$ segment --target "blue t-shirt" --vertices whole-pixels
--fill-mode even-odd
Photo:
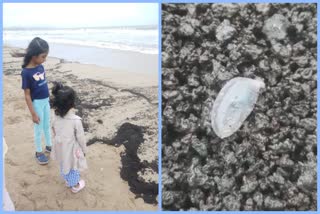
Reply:
[[[32,100],[39,99],[44,99],[49,97],[49,91],[47,82],[44,67],[41,65],[39,65],[34,68],[24,68],[21,73],[22,79],[22,89],[30,89],[31,97]]]

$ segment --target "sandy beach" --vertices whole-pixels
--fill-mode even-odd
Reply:
[[[69,62],[56,58],[48,58],[44,65],[47,75],[50,89],[53,81],[59,81],[74,88],[78,94],[79,100],[77,108],[78,115],[82,117],[89,150],[87,157],[89,168],[82,176],[87,182],[86,188],[78,194],[74,194],[64,186],[64,182],[60,176],[58,165],[53,160],[46,166],[38,165],[34,158],[33,126],[30,114],[25,103],[23,92],[21,88],[21,79],[20,75],[22,58],[13,57],[10,53],[14,50],[21,50],[4,46],[3,53],[3,116],[4,136],[8,145],[9,149],[5,159],[5,176],[6,186],[17,210],[157,210],[158,172],[158,85],[157,72],[153,71],[148,74],[118,71],[102,67]]]

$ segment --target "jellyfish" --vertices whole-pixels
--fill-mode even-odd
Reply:
[[[236,77],[228,81],[223,87],[220,91],[213,105],[211,113],[211,121],[212,127],[217,136],[222,139],[230,136],[240,128],[243,123],[252,111],[257,100],[261,89],[266,87],[263,81],[259,79],[253,79],[240,77]]]

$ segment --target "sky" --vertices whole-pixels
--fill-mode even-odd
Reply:
[[[149,25],[158,25],[158,3],[3,3],[3,28],[17,27],[26,28],[30,27],[61,28],[92,27],[124,26]]]

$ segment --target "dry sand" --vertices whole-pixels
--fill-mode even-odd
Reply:
[[[5,47],[3,51],[3,98],[4,136],[9,148],[5,161],[6,186],[17,210],[157,210],[157,204],[147,203],[140,197],[131,192],[128,183],[120,177],[121,165],[121,154],[126,155],[124,146],[117,147],[96,142],[105,139],[112,139],[117,133],[118,128],[125,122],[144,127],[144,142],[138,149],[138,157],[147,163],[156,163],[158,159],[157,142],[158,137],[157,110],[157,75],[147,75],[131,73],[118,72],[92,65],[85,65],[74,63],[68,63],[56,58],[48,58],[44,65],[46,69],[50,88],[52,81],[62,81],[76,90],[81,101],[78,114],[83,118],[86,136],[91,143],[87,157],[89,168],[82,176],[87,182],[86,188],[78,194],[73,194],[64,186],[64,182],[59,175],[59,170],[54,160],[45,166],[38,165],[34,159],[33,124],[25,102],[21,85],[20,69],[22,58],[16,58],[9,55],[13,48]],[[138,172],[138,180],[158,183],[158,172],[150,168],[146,168]]]

